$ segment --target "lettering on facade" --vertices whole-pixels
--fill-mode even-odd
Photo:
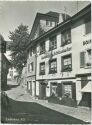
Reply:
[[[83,45],[86,45],[91,43],[91,40],[85,40],[87,41],[83,41]]]
[[[50,53],[44,54],[46,55],[41,58],[43,59],[52,57],[50,56],[52,55],[53,56],[66,52],[71,50],[71,47],[68,47],[65,49],[53,52],[52,54]]]

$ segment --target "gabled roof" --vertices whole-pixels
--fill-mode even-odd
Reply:
[[[37,28],[37,26],[39,24],[39,21],[42,17],[49,17],[49,18],[52,18],[58,22],[59,18],[58,16],[57,17],[55,12],[53,12],[54,14],[53,15],[51,15],[51,12],[50,13],[42,14],[42,13],[37,13],[32,27],[32,29],[30,34],[30,40],[33,34],[35,33],[33,32]],[[58,14],[58,13],[57,14]],[[55,15],[54,15],[55,14]]]
[[[90,4],[84,8],[80,11],[65,21],[59,24],[55,27],[54,27],[40,36],[34,40],[30,41],[29,45],[28,43],[26,50],[27,48],[27,50],[35,44],[40,40],[45,37],[45,38],[49,36],[51,34],[56,32],[56,31],[61,29],[62,26],[62,30],[64,26],[65,27],[67,25],[71,24],[71,26],[73,22],[77,21],[77,19],[79,19],[85,15],[89,13],[91,14],[91,4]]]

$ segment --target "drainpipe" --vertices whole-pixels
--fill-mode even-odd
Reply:
[[[35,58],[35,99],[36,97],[36,77],[37,65],[37,53],[36,51]]]

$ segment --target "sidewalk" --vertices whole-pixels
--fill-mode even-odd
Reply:
[[[70,107],[58,104],[50,103],[49,103],[46,101],[40,100],[36,100],[35,102],[40,104],[46,107],[59,112],[62,113],[64,113],[65,114],[73,117],[84,121],[87,122],[91,122],[91,110],[89,108],[81,107],[76,108],[72,107]]]
[[[87,122],[91,122],[91,110],[89,108],[81,107],[76,108],[72,107],[70,107],[58,104],[50,103],[49,104],[47,100],[39,100],[33,98],[33,96],[32,98],[30,94],[25,91],[25,89],[20,86],[16,88],[15,88],[12,90],[10,90],[6,92],[10,98],[11,98],[17,101],[28,102],[34,102],[39,104],[50,109],[54,110],[58,112],[63,113],[65,114],[73,117],[84,121]]]

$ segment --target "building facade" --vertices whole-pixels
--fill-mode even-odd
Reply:
[[[7,76],[10,65],[11,65],[9,61],[6,57],[4,53],[6,52],[6,42],[3,37],[4,36],[0,35],[0,74],[1,72],[0,78],[1,86],[0,84],[1,90],[5,90],[7,87]]]
[[[46,32],[54,27],[58,24],[59,20],[59,14],[55,12],[49,12],[45,14],[37,13],[36,17],[34,21],[34,22],[30,35],[30,40],[33,40],[37,38]],[[36,68],[37,64],[37,60],[36,55],[37,55],[36,50],[37,48],[35,43],[34,47],[30,47],[32,48],[28,49],[28,53],[27,66],[27,89],[33,97],[34,96],[36,95],[36,91],[37,89],[36,90],[37,87],[35,86],[39,84],[36,84],[36,74],[37,70],[36,72],[37,66]],[[70,17],[67,14],[65,17],[65,14],[61,14],[60,16],[62,16],[62,20],[64,20]],[[61,21],[61,18],[60,19]],[[42,46],[43,48],[43,45]]]
[[[89,5],[73,16],[66,20],[64,20],[56,26],[35,39],[30,42],[32,43],[28,46],[28,50],[32,50],[30,49],[35,47],[36,49],[35,60],[34,58],[35,70],[35,95],[39,96],[39,98],[43,98],[43,99],[50,96],[54,94],[55,96],[62,97],[66,94],[68,94],[70,98],[71,98],[77,101],[77,104],[81,103],[81,99],[85,102],[90,103],[91,99],[91,52],[91,5]],[[30,58],[33,58],[32,54]]]

